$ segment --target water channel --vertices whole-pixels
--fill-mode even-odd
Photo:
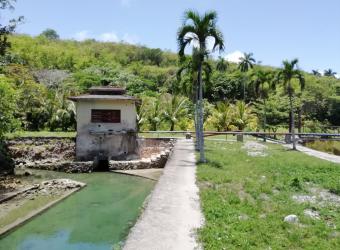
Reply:
[[[87,183],[87,187],[69,197],[63,201],[4,237],[0,239],[0,249],[3,250],[61,250],[90,250],[94,249],[99,250],[117,249],[127,235],[130,228],[135,222],[140,212],[140,209],[145,199],[151,191],[155,183],[151,180],[135,177],[111,173],[69,174],[44,171],[38,172],[44,179],[49,178],[69,178]]]

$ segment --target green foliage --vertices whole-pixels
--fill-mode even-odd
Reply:
[[[256,130],[258,122],[257,117],[252,108],[249,104],[246,104],[242,101],[238,101],[234,104],[223,102],[217,103],[216,107],[209,118],[208,117],[207,123],[212,125],[217,131],[244,130],[247,128],[250,130]]]
[[[187,115],[177,117],[174,129],[193,129],[194,105],[197,99],[198,63],[201,54],[197,53],[178,64],[177,54],[144,47],[118,43],[102,43],[91,40],[79,42],[69,40],[49,39],[43,36],[33,37],[25,35],[11,35],[7,39],[13,45],[0,60],[1,66],[2,81],[14,91],[15,100],[11,104],[11,114],[14,122],[9,131],[19,127],[24,130],[73,130],[75,126],[74,113],[74,108],[67,98],[72,95],[84,94],[91,86],[122,86],[127,88],[128,94],[140,96],[146,102],[141,107],[144,113],[140,123],[141,129],[151,129],[151,123],[146,118],[152,109],[151,101],[161,97],[159,124],[155,126],[159,129],[167,130],[171,128],[170,118],[165,118],[164,111],[167,103],[162,103],[166,94],[176,95],[177,101],[185,96],[189,98],[186,102]],[[267,125],[274,130],[283,125],[288,123],[288,100],[285,96],[286,90],[283,85],[278,85],[275,90],[271,88],[277,74],[277,69],[258,65],[249,68],[248,72],[240,72],[237,64],[228,63],[221,59],[216,61],[206,57],[202,65],[204,88],[204,118],[207,128],[220,129],[208,122],[210,116],[216,113],[215,107],[217,103],[224,102],[235,103],[243,98],[243,87],[245,83],[247,95],[247,102],[251,101],[255,103],[255,111],[259,120],[263,121],[263,99],[267,101]],[[310,120],[331,125],[339,125],[340,106],[338,102],[340,81],[333,77],[314,76],[310,74],[303,74],[306,84],[304,92],[296,91],[294,109],[298,111],[301,107],[303,122],[307,126]],[[297,90],[298,82],[293,79],[292,86]]]
[[[15,104],[17,99],[16,92],[13,85],[14,85],[8,78],[1,76],[0,77],[0,142],[1,142],[4,135],[4,134],[13,130],[18,126],[18,122],[14,115],[16,110],[16,106]]]
[[[316,141],[308,142],[307,141],[306,146],[316,150],[325,152],[330,153],[336,155],[340,155],[340,142],[338,141],[328,141],[324,140],[326,141]]]
[[[8,36],[14,32],[16,28],[18,23],[22,22],[23,18],[22,15],[20,18],[14,19],[9,20],[8,24],[6,25],[0,24],[0,56],[2,57],[6,55],[7,49],[11,47],[11,44],[9,40],[8,42]],[[0,10],[9,9],[14,9],[13,3],[14,5],[15,0],[0,0]]]

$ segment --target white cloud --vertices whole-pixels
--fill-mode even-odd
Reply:
[[[130,44],[136,44],[140,41],[139,40],[138,36],[125,33],[122,37],[118,36],[115,32],[111,31],[112,32],[105,32],[98,35],[93,35],[93,33],[87,30],[76,32],[71,38],[77,41],[83,41],[89,39],[94,39],[101,42],[118,42],[123,41]]]
[[[244,53],[240,51],[237,50],[233,52],[226,55],[225,58],[226,60],[230,62],[238,63],[242,60],[239,59],[244,57]]]
[[[104,42],[118,42],[119,40],[119,39],[115,32],[105,32],[107,33],[103,33],[98,36],[97,40]]]
[[[335,77],[338,79],[340,79],[340,74],[336,74]]]
[[[90,34],[89,31],[85,30],[78,32],[73,36],[73,38],[78,41],[83,41],[90,38]]]
[[[139,38],[137,36],[128,34],[129,33],[125,33],[123,36],[122,40],[127,43],[132,44],[137,44],[139,42]]]

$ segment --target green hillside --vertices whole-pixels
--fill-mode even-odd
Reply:
[[[144,101],[139,108],[139,125],[142,130],[166,129],[192,129],[194,113],[192,87],[196,77],[186,62],[179,64],[177,54],[166,51],[122,43],[105,43],[89,40],[82,42],[67,40],[49,39],[43,36],[33,37],[25,35],[10,36],[12,45],[6,56],[1,58],[0,95],[0,110],[3,114],[2,131],[15,130],[44,130],[59,131],[74,130],[74,105],[68,101],[67,96],[83,93],[91,86],[109,85],[126,87],[129,94],[138,96]],[[246,73],[242,73],[235,64],[219,60],[209,60],[209,67],[203,77],[205,85],[204,94],[205,100],[205,128],[213,130],[256,129],[263,129],[263,99],[266,99],[267,126],[275,131],[280,126],[287,126],[289,117],[288,100],[280,86],[273,88],[278,70],[271,67],[257,65]],[[295,107],[297,127],[304,127],[305,131],[315,131],[327,130],[322,126],[340,125],[340,81],[332,77],[323,77],[305,73],[306,87],[301,93],[296,86]],[[245,83],[245,104],[239,100],[244,100],[243,87]],[[265,71],[266,79],[260,78]],[[178,74],[178,68],[182,68],[181,74]]]

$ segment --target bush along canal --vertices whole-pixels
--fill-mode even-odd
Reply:
[[[87,186],[80,191],[72,195],[60,203],[41,214],[9,234],[4,236],[0,240],[0,249],[7,250],[18,249],[51,250],[55,249],[74,250],[80,250],[94,249],[98,250],[115,249],[120,246],[127,235],[130,228],[135,222],[145,199],[151,191],[155,183],[150,180],[137,177],[108,173],[74,174],[70,174],[45,171],[38,171],[43,177],[54,178],[67,178],[87,183]]]

